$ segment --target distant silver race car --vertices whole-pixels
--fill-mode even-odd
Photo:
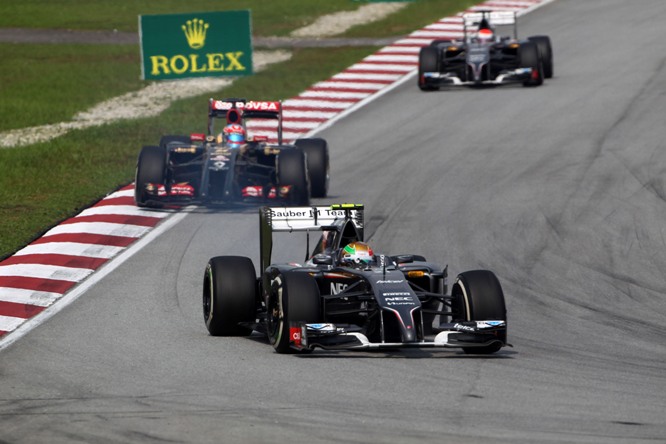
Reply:
[[[220,256],[209,259],[203,279],[203,308],[205,325],[212,336],[248,335],[253,331],[264,333],[278,353],[310,352],[316,347],[333,350],[369,350],[411,348],[460,348],[467,353],[492,354],[507,345],[507,318],[503,291],[495,274],[487,270],[466,271],[458,275],[449,294],[447,283],[447,270],[419,255],[407,254],[392,256],[377,254],[363,240],[363,205],[347,205],[314,207],[264,207],[260,209],[260,275],[257,279],[252,259],[240,256]],[[320,240],[303,264],[290,263],[272,264],[273,232],[322,232]]]
[[[419,58],[418,87],[425,92],[448,86],[491,86],[517,82],[527,86],[540,86],[545,79],[553,77],[553,53],[549,36],[533,36],[523,40],[518,40],[517,33],[516,13],[508,11],[482,11],[462,15],[464,36],[462,41],[450,40],[435,40],[428,46],[421,48]],[[513,36],[499,36],[496,27],[511,25]]]

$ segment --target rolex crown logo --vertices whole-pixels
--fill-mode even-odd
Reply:
[[[182,28],[186,37],[189,46],[193,49],[198,49],[203,47],[205,43],[206,34],[209,24],[200,19],[196,19],[191,20],[187,20],[185,25],[182,25]]]

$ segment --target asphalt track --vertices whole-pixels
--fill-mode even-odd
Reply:
[[[257,255],[257,213],[197,210],[115,270],[74,303],[0,354],[0,442],[404,442],[605,443],[666,442],[666,280],[664,152],[666,74],[662,24],[666,19],[666,4],[661,0],[558,0],[520,20],[521,35],[550,34],[555,48],[555,77],[542,87],[452,91],[424,94],[411,81],[322,132],[332,148],[331,197],[322,202],[362,202],[367,205],[369,239],[375,250],[390,253],[414,252],[449,265],[452,273],[480,267],[495,270],[507,294],[511,347],[492,357],[474,357],[455,352],[317,353],[307,357],[279,356],[259,337],[226,339],[209,337],[202,322],[200,295],[203,268],[209,256],[227,254]],[[301,244],[281,243],[286,260],[303,256]]]

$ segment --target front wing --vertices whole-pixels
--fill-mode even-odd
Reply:
[[[437,87],[450,86],[470,86],[483,85],[494,86],[511,83],[523,82],[532,79],[532,68],[521,68],[501,73],[493,79],[485,80],[477,82],[473,81],[464,81],[454,74],[450,72],[424,72],[422,75],[422,84],[425,86],[433,86]]]
[[[319,348],[330,350],[373,350],[407,348],[461,348],[486,347],[499,343],[503,346],[510,345],[505,342],[507,325],[505,321],[499,320],[488,320],[486,321],[470,321],[445,324],[441,325],[437,334],[432,338],[409,342],[399,342],[395,343],[383,342],[371,342],[360,330],[357,326],[326,323],[314,324],[298,323],[290,326],[290,341],[293,348],[299,350]]]
[[[194,187],[188,183],[184,182],[172,185],[168,191],[163,184],[146,184],[147,203],[151,205],[176,205],[203,204],[244,203],[249,203],[254,205],[263,203],[288,202],[291,195],[292,186],[246,186],[240,189],[238,194],[224,194],[221,196],[199,196]]]

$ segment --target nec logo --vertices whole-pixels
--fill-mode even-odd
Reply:
[[[340,283],[332,282],[331,285],[331,293],[332,295],[336,295],[342,293],[348,286],[348,285],[344,283]]]

